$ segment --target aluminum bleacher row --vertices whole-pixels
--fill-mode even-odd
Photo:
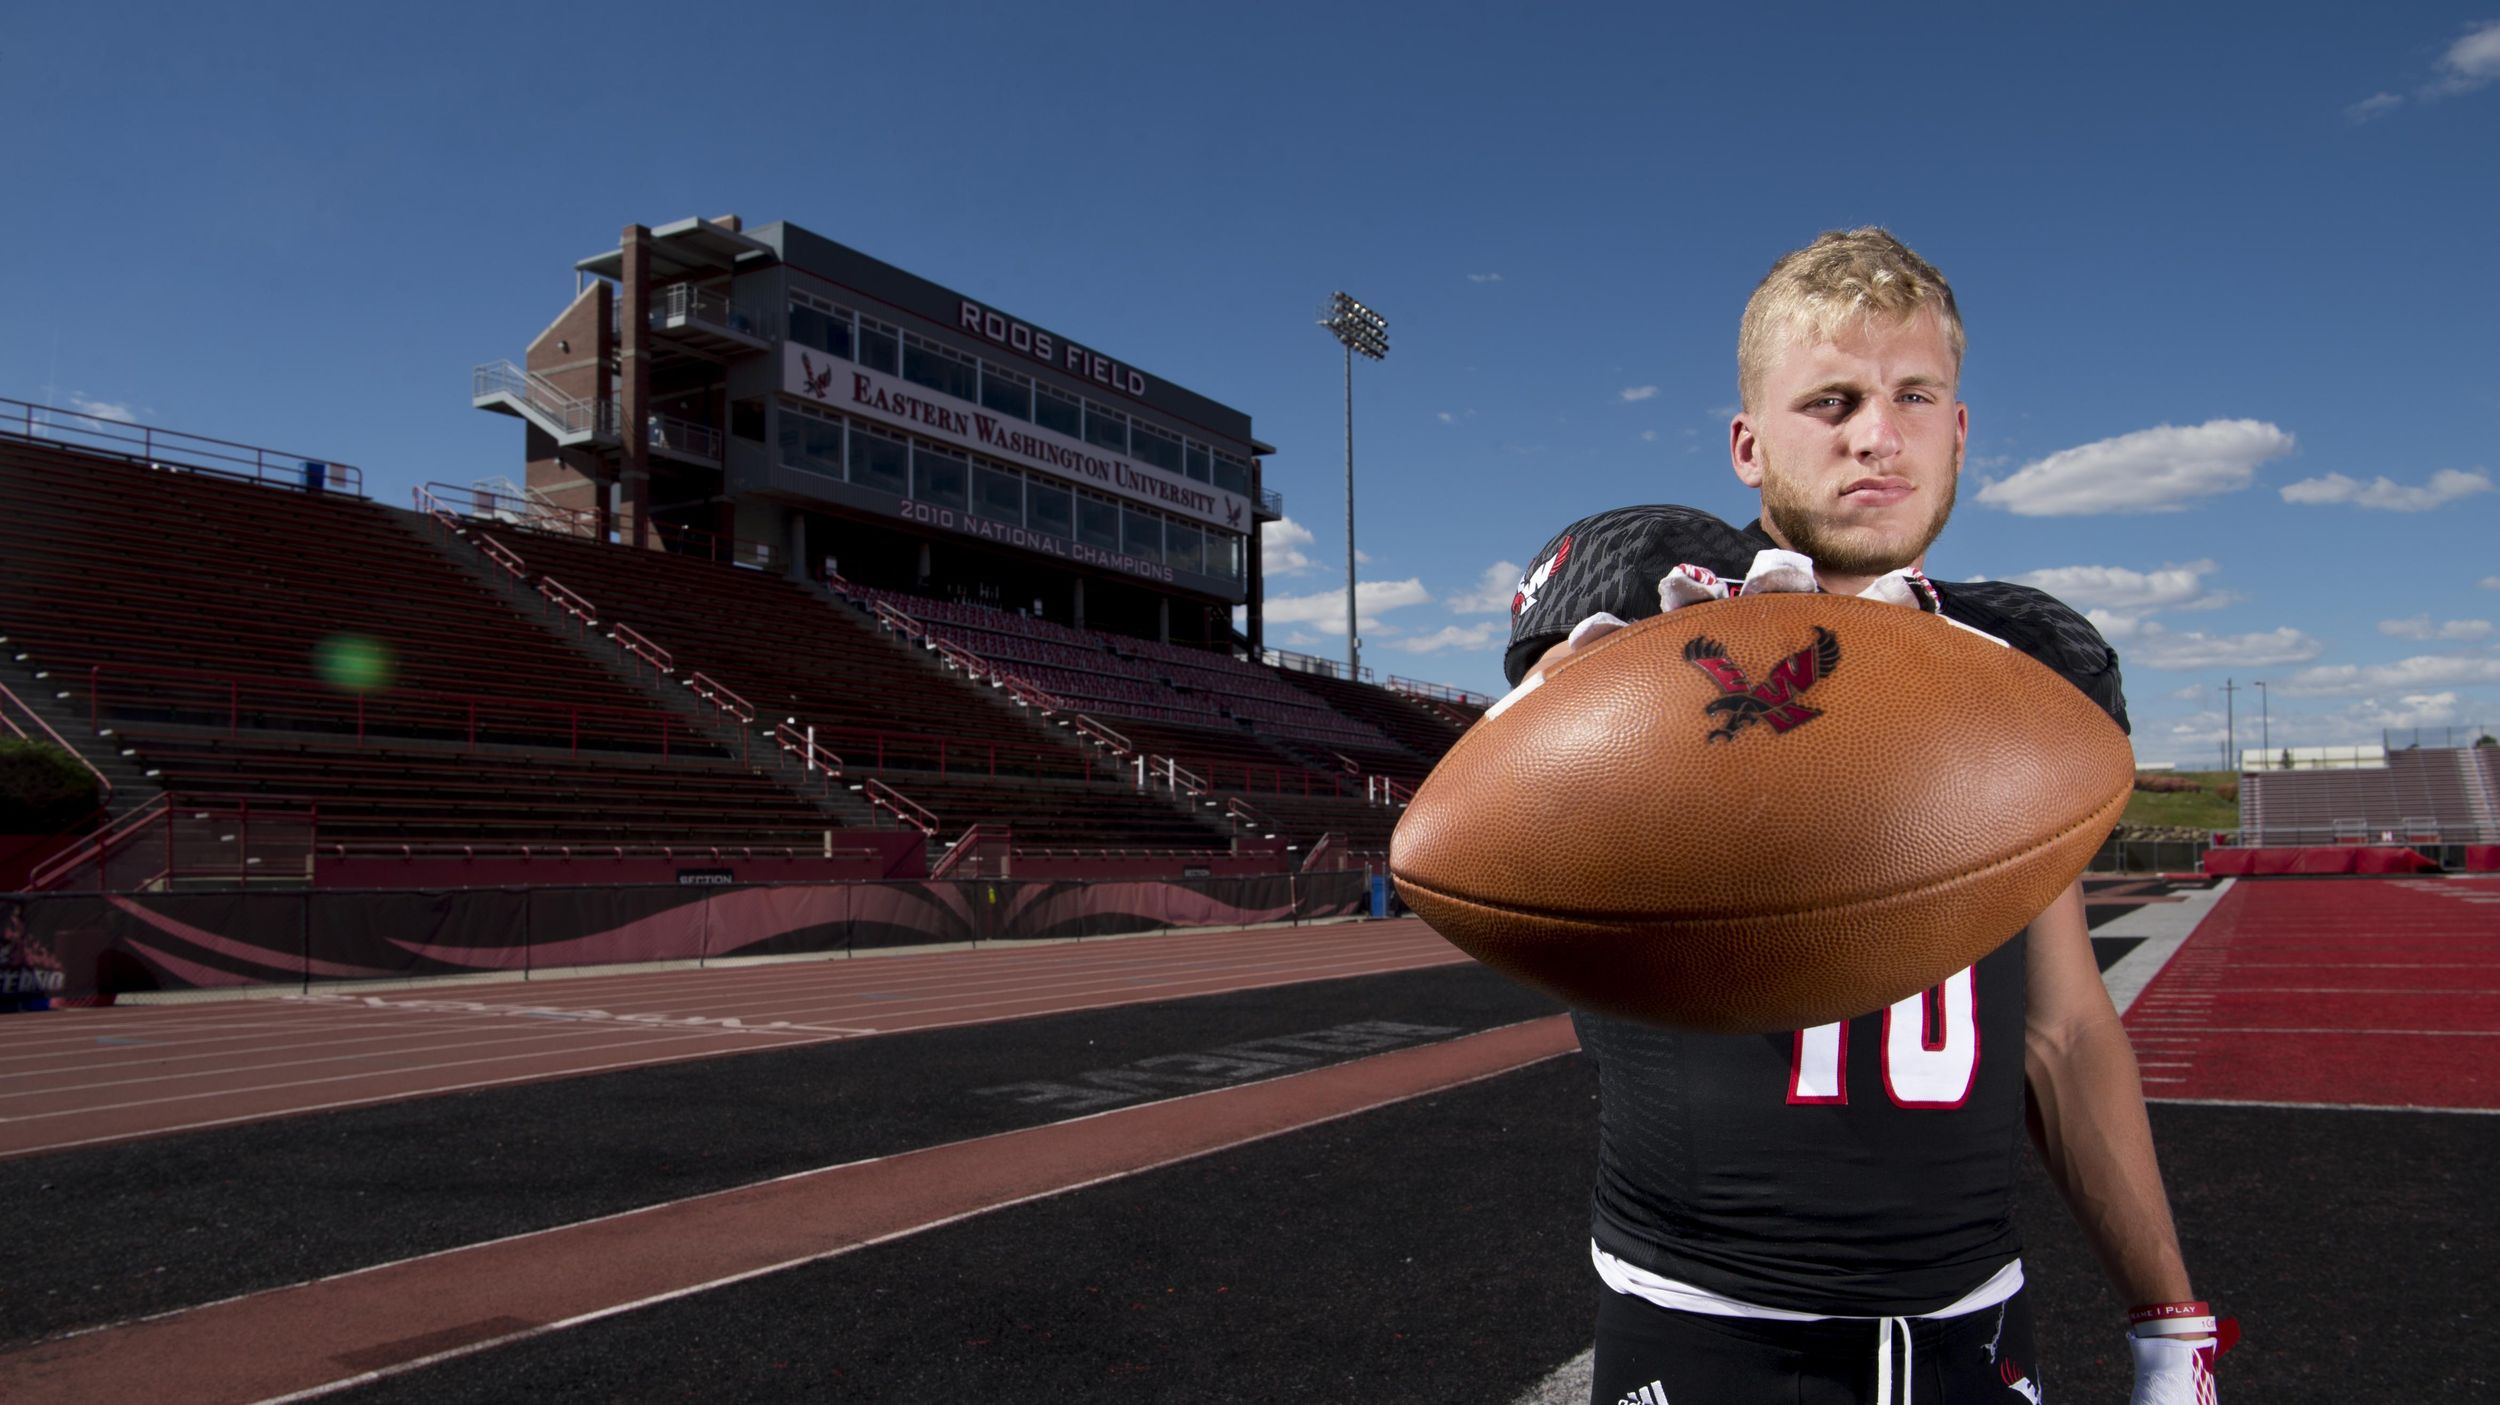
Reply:
[[[36,669],[169,794],[320,803],[324,842],[384,846],[436,840],[820,848],[828,821],[770,778],[753,774],[471,581],[386,512],[352,496],[291,491],[18,437],[0,437],[0,624],[15,658]],[[322,670],[344,650],[366,676]]]
[[[2384,765],[2336,769],[2247,772],[2241,779],[2241,844],[2252,847],[2369,842],[2500,843],[2500,747],[2406,749],[2387,752]]]

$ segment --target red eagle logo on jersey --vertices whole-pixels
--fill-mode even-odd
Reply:
[[[1722,694],[1705,705],[1705,714],[1721,718],[1720,725],[1707,735],[1710,742],[1728,741],[1754,723],[1767,721],[1776,733],[1785,733],[1823,713],[1798,701],[1797,697],[1836,670],[1840,654],[1837,638],[1828,630],[1817,625],[1814,642],[1783,659],[1764,682],[1755,685],[1728,656],[1725,647],[1707,636],[1695,636],[1684,648],[1683,657],[1717,684]]]
[[[811,358],[804,354],[801,359],[803,384],[810,395],[820,400],[826,398],[834,373],[834,367],[829,363],[820,373],[813,365]]]

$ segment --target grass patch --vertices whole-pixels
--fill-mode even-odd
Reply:
[[[2238,776],[2228,771],[2155,773],[2162,776],[2195,783],[2196,789],[2164,792],[2137,790],[2131,796],[2120,823],[2134,825],[2183,827],[2202,831],[2233,830],[2239,826]]]

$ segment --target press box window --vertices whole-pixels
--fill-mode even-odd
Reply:
[[[967,505],[967,461],[961,457],[932,450],[921,444],[913,447],[913,496],[916,500],[936,505],[961,509]]]
[[[1182,441],[1140,422],[1131,424],[1130,444],[1133,456],[1149,464],[1176,473],[1181,472],[1183,467]]]
[[[1077,501],[1078,540],[1085,544],[1116,552],[1120,550],[1120,508],[1116,503],[1086,495],[1080,495]]]
[[[1249,470],[1246,463],[1218,453],[1214,463],[1214,483],[1219,489],[1246,497],[1250,491]]]
[[[878,489],[902,497],[910,496],[909,447],[906,442],[868,429],[855,423],[850,427],[849,442],[850,481],[855,484]]]
[[[966,402],[977,402],[979,393],[977,363],[967,357],[915,335],[906,335],[902,351],[902,377],[913,383]]]
[[[838,479],[844,476],[843,423],[806,414],[784,407],[779,420],[780,460],[785,466]]]
[[[1024,481],[1019,474],[976,462],[972,469],[973,500],[972,509],[975,515],[993,521],[1020,526],[1024,519]]]
[[[859,319],[856,350],[856,358],[859,364],[890,374],[897,374],[900,348],[900,331],[892,326],[864,316]]]
[[[848,312],[837,314],[794,301],[790,307],[790,339],[810,348],[847,360],[852,356],[852,323]]]
[[[1129,554],[1150,561],[1159,562],[1163,560],[1163,523],[1161,519],[1146,513],[1128,509],[1122,509],[1122,549]]]
[[[983,363],[981,367],[980,404],[991,411],[1030,421],[1033,417],[1033,389],[1030,380],[1024,376]]]
[[[1046,483],[1039,479],[1031,479],[1026,483],[1027,523],[1034,529],[1064,538],[1073,537],[1072,495],[1069,490]]]
[[[1204,445],[1191,441],[1186,444],[1185,471],[1189,478],[1202,482],[1212,481],[1211,451]]]
[[[1199,528],[1174,521],[1165,524],[1165,562],[1175,569],[1204,574],[1203,547],[1204,535]]]
[[[1090,444],[1116,452],[1125,454],[1128,449],[1128,418],[1119,412],[1107,410],[1090,402],[1084,402],[1084,439]]]
[[[1047,387],[1037,387],[1034,419],[1039,426],[1073,439],[1083,438],[1083,419],[1081,402]]]

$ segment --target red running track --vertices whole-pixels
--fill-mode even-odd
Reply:
[[[511,982],[467,982],[385,992],[278,997],[182,1005],[61,1011],[0,1021],[0,1158],[397,1099],[757,1050],[1451,964],[1468,959],[1415,920],[1218,932]]]
[[[2155,1099],[2500,1111],[2500,879],[2242,880],[2224,897],[2125,1017],[2149,1095]]]

